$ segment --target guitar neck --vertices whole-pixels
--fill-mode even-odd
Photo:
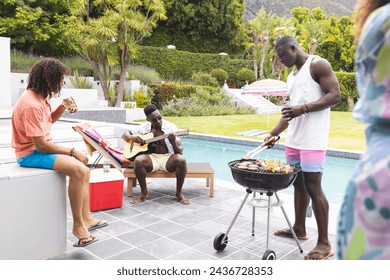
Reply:
[[[145,144],[149,144],[149,143],[161,140],[168,137],[168,134],[164,134],[162,135],[148,139],[145,140]]]

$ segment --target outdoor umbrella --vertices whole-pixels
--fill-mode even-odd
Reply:
[[[267,96],[288,96],[288,91],[287,84],[283,81],[271,79],[262,79],[264,80],[260,80],[256,81],[249,85],[244,86],[242,89],[242,93],[245,94],[249,94]]]
[[[242,94],[260,95],[269,97],[270,96],[288,96],[288,90],[286,82],[280,80],[268,79],[262,79],[264,80],[260,80],[256,81],[249,85],[242,87]],[[268,114],[268,128],[269,126],[269,112]]]

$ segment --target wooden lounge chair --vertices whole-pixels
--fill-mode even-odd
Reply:
[[[119,157],[120,153],[118,150],[112,148],[100,137],[102,139],[96,139],[96,137],[90,136],[94,134],[88,134],[88,129],[92,127],[88,123],[71,127],[84,139],[90,154],[94,149],[100,154],[91,166],[91,168],[97,167],[100,160],[104,158],[109,161],[111,165],[124,174],[124,177],[127,178],[127,196],[132,196],[132,187],[136,187],[136,179],[133,167],[132,166],[132,162],[127,162],[127,160]],[[214,171],[208,162],[187,162],[187,171],[186,178],[206,178],[206,186],[210,188],[210,197],[214,197]],[[175,178],[175,174],[161,171],[150,173],[147,174],[147,178]]]

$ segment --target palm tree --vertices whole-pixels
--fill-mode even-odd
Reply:
[[[267,13],[263,6],[258,12],[255,19],[248,22],[249,27],[252,31],[253,39],[253,51],[252,51],[254,62],[254,68],[256,80],[257,78],[262,79],[264,78],[264,67],[265,59],[267,55],[269,46],[270,36],[273,29],[277,26],[278,17],[271,12]]]
[[[348,100],[347,101],[349,111],[352,111],[355,105],[355,104],[354,100],[358,98],[358,91],[356,87],[357,86],[351,85],[340,84],[340,87],[341,95]]]
[[[320,41],[321,43],[324,39],[324,35],[325,27],[322,22],[313,20],[314,19],[310,19],[302,24],[301,38],[303,38],[309,45],[309,54],[314,54],[316,49]]]
[[[98,1],[90,0],[70,0],[71,13],[78,26],[78,30],[71,31],[80,33],[77,50],[88,62],[93,67],[100,82],[105,98],[118,107],[123,99],[127,72],[137,53],[138,49],[138,45],[145,37],[150,36],[158,21],[166,19],[164,4],[162,0],[102,0]],[[116,98],[109,95],[110,83],[112,71],[114,66],[119,66],[120,70],[119,78],[118,91]],[[93,16],[89,13],[93,10]]]

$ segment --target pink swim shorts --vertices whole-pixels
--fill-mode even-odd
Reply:
[[[305,150],[297,149],[289,147],[285,147],[286,160],[288,164],[290,164],[300,168],[304,172],[319,172],[323,173],[325,163],[326,155],[326,150]]]

